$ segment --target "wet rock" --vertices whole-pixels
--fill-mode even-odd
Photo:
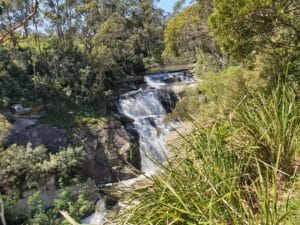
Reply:
[[[127,125],[125,124],[130,124],[134,122],[134,119],[128,117],[123,115],[115,115],[115,118],[119,120],[119,122],[120,120],[122,124]]]
[[[169,90],[161,90],[160,93],[160,99],[161,103],[165,109],[167,113],[173,112],[172,111],[175,107],[178,100],[177,95],[173,92]]]

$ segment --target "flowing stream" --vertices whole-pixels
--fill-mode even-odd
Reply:
[[[117,103],[119,114],[130,118],[134,121],[132,125],[134,130],[138,133],[140,150],[141,166],[141,171],[148,175],[152,174],[159,168],[157,164],[165,161],[168,154],[168,150],[167,145],[164,141],[169,132],[177,126],[176,122],[171,123],[167,123],[164,121],[166,114],[174,108],[179,97],[174,93],[170,87],[176,85],[184,86],[194,82],[193,76],[189,73],[185,72],[171,72],[169,73],[159,73],[145,76],[144,79],[146,85],[138,90],[129,92],[121,95]],[[97,204],[95,213],[82,221],[86,224],[103,224],[105,221],[106,212],[104,199],[101,199]],[[134,180],[124,181],[128,184],[135,181]]]
[[[118,108],[119,113],[124,115],[134,120],[133,126],[139,135],[139,139],[141,163],[141,168],[142,172],[149,174],[153,173],[158,168],[157,164],[162,162],[167,158],[165,158],[168,153],[168,149],[164,140],[165,137],[176,124],[172,123],[168,124],[163,121],[167,113],[171,111],[175,106],[177,100],[177,96],[173,92],[166,88],[170,85],[175,83],[186,84],[194,81],[192,76],[185,72],[175,72],[173,73],[159,73],[145,76],[144,79],[146,83],[146,87],[137,91],[134,91],[121,95],[119,99]]]

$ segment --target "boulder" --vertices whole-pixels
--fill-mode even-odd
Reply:
[[[168,113],[172,112],[175,107],[178,100],[177,96],[173,91],[169,90],[161,90],[159,91],[160,95],[160,99],[161,103],[164,107],[167,113]]]

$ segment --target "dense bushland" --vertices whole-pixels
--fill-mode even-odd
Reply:
[[[153,1],[117,1],[49,1],[39,2],[40,10],[36,12],[35,16],[24,24],[19,32],[13,32],[14,25],[19,24],[30,11],[32,5],[30,1],[21,1],[1,2],[1,10],[0,14],[1,22],[0,33],[9,37],[0,48],[0,105],[2,109],[16,103],[37,104],[41,102],[45,104],[63,102],[92,106],[96,108],[105,107],[108,97],[116,88],[116,83],[121,82],[128,76],[142,71],[150,64],[160,61],[161,53],[163,49],[162,35],[165,18],[161,9],[155,7]]]
[[[24,212],[24,218],[15,218],[12,208],[25,192],[44,189],[48,182],[53,183],[50,189],[58,189],[86,181],[85,177],[81,174],[83,162],[86,158],[86,152],[80,147],[69,147],[60,149],[56,152],[52,152],[44,147],[18,146],[3,147],[3,141],[10,131],[11,127],[9,122],[11,118],[6,113],[15,104],[21,104],[27,107],[32,107],[44,105],[45,109],[39,122],[50,124],[69,130],[80,127],[86,124],[97,124],[99,129],[107,122],[107,110],[112,104],[113,95],[118,91],[119,84],[156,63],[161,63],[161,54],[163,50],[163,32],[165,21],[163,10],[156,7],[153,0],[137,1],[78,0],[74,1],[62,0],[54,1],[50,0],[42,1],[35,0],[13,1],[0,0],[0,113],[5,114],[0,116],[0,200],[4,199],[6,218],[10,224],[64,224],[58,210],[67,210],[77,219],[93,211],[94,205],[86,195],[73,196],[72,190],[62,193],[60,198],[55,203],[53,209],[45,210],[37,193],[30,198],[29,212]],[[1,223],[4,220],[1,213]]]

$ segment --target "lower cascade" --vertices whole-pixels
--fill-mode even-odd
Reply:
[[[185,72],[171,72],[169,73],[160,73],[144,76],[144,80],[146,85],[138,90],[128,92],[119,96],[117,103],[118,113],[129,118],[133,121],[132,125],[139,137],[139,147],[141,163],[141,172],[149,176],[159,169],[159,164],[165,161],[168,154],[168,148],[164,138],[179,124],[175,122],[168,123],[164,121],[166,116],[174,108],[179,97],[172,90],[171,86],[174,85],[184,86],[194,82],[193,76],[189,73]],[[87,224],[104,224],[106,213],[104,199],[100,199],[96,206],[96,211],[93,215],[81,221]],[[122,181],[130,184],[130,180],[128,181]],[[131,180],[134,183],[135,178]]]

